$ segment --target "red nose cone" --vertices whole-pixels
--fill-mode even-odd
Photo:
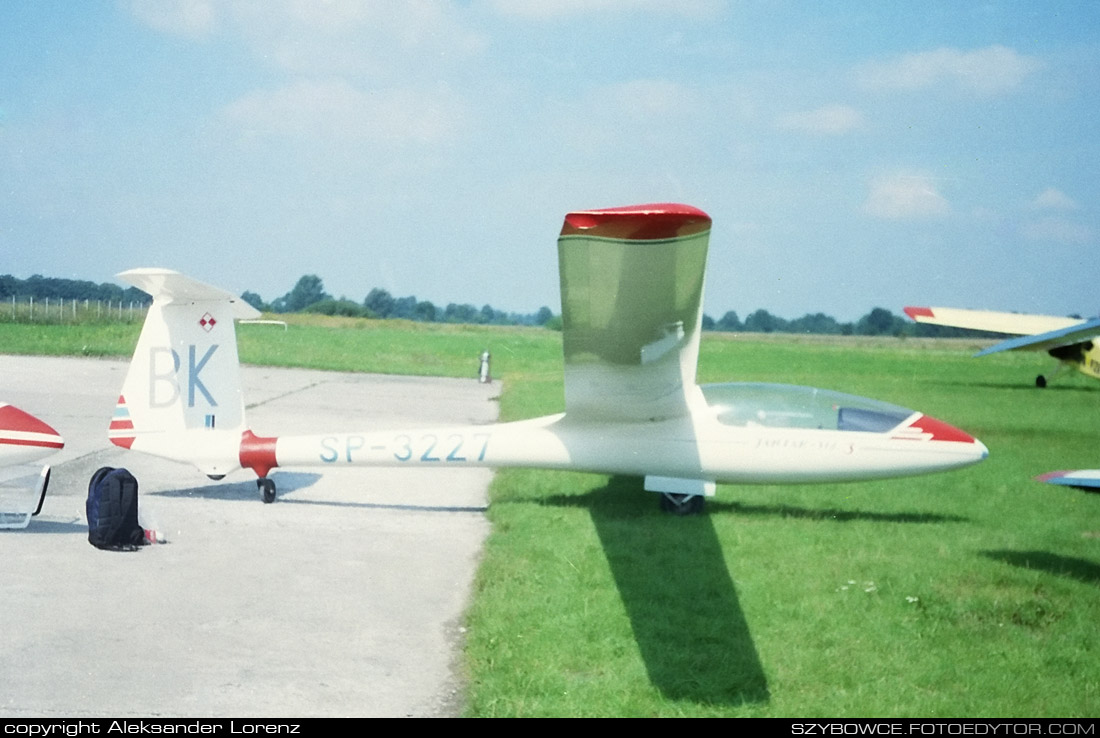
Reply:
[[[937,441],[950,441],[964,443],[978,443],[977,439],[965,432],[944,422],[926,415],[922,416],[908,426],[931,436],[930,440]]]

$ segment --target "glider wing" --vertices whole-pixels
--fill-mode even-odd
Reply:
[[[700,333],[703,287],[711,220],[703,211],[687,205],[661,204],[568,213],[558,241],[562,305],[565,396],[567,414],[572,420],[605,422],[664,419],[689,415],[689,407],[699,393],[695,382]]]

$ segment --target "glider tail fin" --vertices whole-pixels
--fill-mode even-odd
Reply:
[[[259,313],[238,297],[167,269],[133,269],[117,276],[149,294],[153,298],[110,425],[109,436],[114,445],[166,455],[158,451],[155,436],[203,429],[242,432],[246,429],[234,319],[259,317]]]

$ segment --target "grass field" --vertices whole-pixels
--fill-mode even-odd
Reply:
[[[641,492],[639,480],[582,474],[510,470],[497,473],[491,492],[491,530],[467,623],[468,716],[731,716],[1093,717],[1100,713],[1100,660],[1096,625],[1100,618],[1100,496],[1039,484],[1031,477],[1052,469],[1100,466],[1100,384],[1074,374],[1059,375],[1045,391],[1032,388],[1033,375],[1050,369],[1048,358],[1025,353],[970,359],[975,344],[963,341],[707,336],[700,360],[700,381],[761,380],[814,385],[861,394],[926,411],[974,434],[991,449],[988,461],[948,474],[850,485],[721,487],[702,517],[673,519],[658,512],[655,496]],[[317,319],[286,329],[243,325],[240,349],[245,362],[383,372],[474,376],[480,350],[492,350],[495,376],[505,379],[501,416],[510,420],[562,409],[560,335],[544,330],[437,326]],[[138,326],[4,326],[0,330],[4,352],[128,355]]]

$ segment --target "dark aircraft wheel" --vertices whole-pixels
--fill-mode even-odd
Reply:
[[[275,501],[276,497],[276,489],[274,481],[268,478],[262,478],[257,480],[257,485],[262,494],[263,503],[271,503]]]
[[[1035,386],[1038,388],[1045,388],[1047,385],[1047,381],[1044,375],[1037,375],[1035,382]]]
[[[677,516],[699,515],[703,512],[705,505],[705,497],[701,495],[695,495],[663,493],[660,498],[660,506],[662,511]]]

